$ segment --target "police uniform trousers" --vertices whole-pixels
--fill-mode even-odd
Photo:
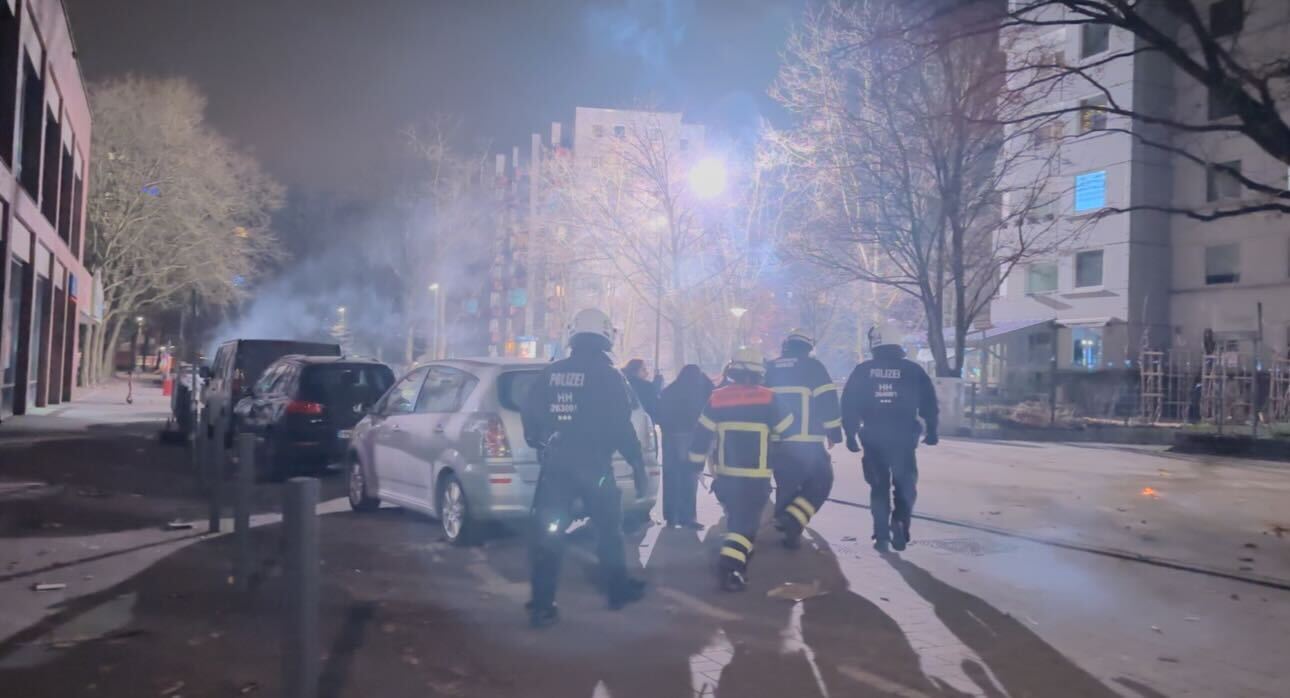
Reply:
[[[880,436],[877,430],[862,429],[860,436],[863,453],[862,463],[864,476],[870,487],[870,499],[874,538],[880,541],[890,540],[890,526],[893,521],[902,523],[908,533],[917,493],[916,488],[918,476],[915,452],[919,434],[898,433],[894,435],[885,430]]]
[[[823,443],[783,441],[775,445],[772,451],[775,463],[774,470],[776,486],[776,518],[786,529],[800,533],[828,499],[833,485],[834,473],[829,454]]]
[[[765,509],[770,497],[771,482],[769,477],[745,477],[719,474],[714,481],[713,490],[725,512],[727,529],[719,558],[719,569],[723,572],[731,570],[745,571],[754,551],[754,543]]]
[[[560,574],[565,542],[565,531],[573,518],[574,502],[580,500],[597,538],[597,554],[603,578],[609,591],[621,585],[627,576],[623,545],[621,495],[609,464],[591,465],[586,463],[550,462],[545,458],[535,496],[532,513],[531,574],[532,603],[536,607],[548,606],[554,602]]]

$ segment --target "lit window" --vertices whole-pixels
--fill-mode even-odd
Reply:
[[[1239,180],[1231,172],[1241,173],[1241,164],[1240,160],[1213,164],[1207,167],[1206,194],[1206,200],[1211,202],[1228,199],[1239,198],[1242,194],[1242,186]]]
[[[1110,25],[1098,23],[1086,23],[1081,26],[1081,56],[1086,58],[1106,51],[1109,47],[1109,35]]]
[[[1205,280],[1208,285],[1240,283],[1240,253],[1239,244],[1228,244],[1205,247]]]
[[[1103,282],[1103,266],[1104,254],[1102,250],[1078,252],[1075,259],[1075,287],[1081,288],[1101,286]]]
[[[1108,103],[1106,96],[1098,96],[1080,100],[1079,117],[1080,133],[1085,133],[1107,129],[1107,114],[1106,110]]]
[[[1076,175],[1074,190],[1074,212],[1079,213],[1101,209],[1106,206],[1106,172],[1102,170]]]
[[[1088,328],[1072,328],[1071,332],[1073,343],[1072,364],[1091,370],[1098,368],[1101,363],[1103,340],[1103,328]]]
[[[1026,290],[1028,294],[1035,294],[1050,293],[1056,291],[1058,286],[1058,268],[1055,263],[1047,262],[1045,263],[1033,263],[1027,268]]]

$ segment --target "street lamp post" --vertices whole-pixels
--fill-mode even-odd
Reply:
[[[440,298],[440,285],[437,281],[429,284],[428,289],[432,295],[432,304],[433,312],[431,326],[431,338],[430,350],[432,358],[437,359],[441,358],[439,349],[441,332],[440,323],[441,325]]]

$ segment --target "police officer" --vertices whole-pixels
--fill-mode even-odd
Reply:
[[[785,535],[784,544],[790,548],[798,548],[802,532],[827,499],[831,491],[834,475],[828,449],[843,440],[838,391],[825,366],[811,355],[816,341],[803,330],[793,330],[782,343],[781,357],[768,363],[765,383],[794,415],[794,424],[775,449],[776,525]]]
[[[874,548],[885,553],[889,547],[903,551],[910,538],[910,524],[916,496],[917,469],[915,451],[921,431],[917,418],[921,417],[927,428],[924,443],[930,446],[938,444],[938,404],[931,380],[919,365],[906,359],[899,342],[903,333],[897,325],[888,324],[868,330],[872,358],[858,365],[847,380],[842,396],[842,424],[850,451],[858,453],[863,445],[863,473],[870,487]]]
[[[632,408],[627,383],[608,356],[616,333],[606,313],[590,308],[577,313],[570,329],[570,357],[547,366],[531,390],[522,412],[525,441],[540,452],[541,473],[533,505],[533,541],[531,547],[531,580],[530,623],[537,628],[557,622],[559,613],[554,601],[563,555],[564,533],[570,522],[574,500],[581,500],[597,534],[599,564],[606,583],[610,609],[617,609],[642,597],[645,583],[627,576],[622,531],[621,494],[615,482],[612,466],[613,454],[618,451],[633,468],[637,497],[646,491],[647,482],[641,447],[631,419]]]
[[[702,466],[715,446],[713,491],[725,510],[727,529],[719,558],[718,569],[722,590],[742,591],[747,585],[747,566],[753,551],[753,544],[770,491],[769,449],[793,423],[795,417],[784,409],[772,391],[761,385],[766,369],[762,355],[755,349],[743,348],[737,351],[724,372],[730,383],[714,391],[700,416],[690,449],[690,461]]]

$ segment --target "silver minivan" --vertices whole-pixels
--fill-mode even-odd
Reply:
[[[484,358],[447,360],[420,365],[403,376],[355,427],[346,460],[349,501],[355,511],[371,511],[384,502],[437,517],[447,540],[459,544],[474,540],[486,522],[523,520],[529,514],[539,474],[536,452],[524,442],[520,406],[547,363],[529,359]],[[632,417],[644,452],[649,479],[646,492],[636,493],[631,468],[617,455],[613,465],[619,488],[623,492],[624,516],[627,521],[646,521],[657,497],[659,477],[658,441],[653,422],[637,404]]]

